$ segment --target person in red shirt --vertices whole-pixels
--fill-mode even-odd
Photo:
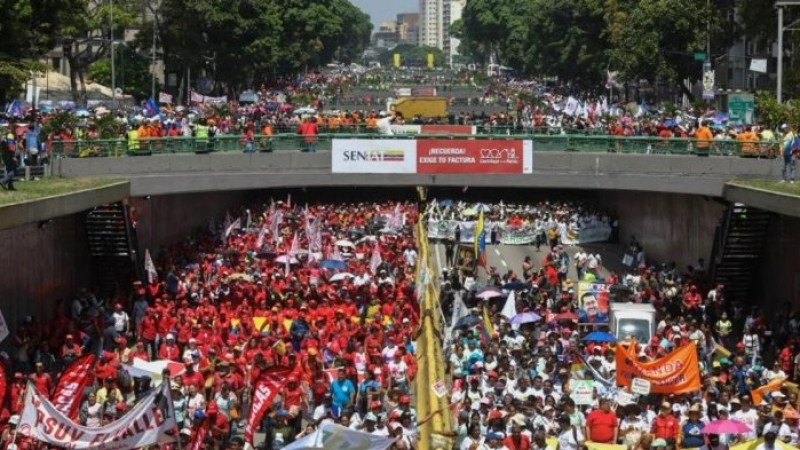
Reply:
[[[310,117],[306,117],[300,125],[298,129],[298,134],[304,136],[304,141],[303,152],[315,152],[315,148],[316,136],[318,134],[318,130],[316,122],[316,118]]]
[[[71,334],[67,334],[65,337],[61,352],[61,356],[65,365],[67,365],[82,355],[82,351],[80,346],[74,342],[74,336]]]
[[[516,414],[511,417],[511,432],[505,439],[502,444],[509,450],[531,450],[531,442],[530,437],[521,433],[522,430],[525,425],[525,417],[521,414]]]
[[[38,390],[45,398],[49,399],[52,391],[54,387],[54,383],[51,376],[45,372],[43,363],[37,362],[35,366],[35,372],[29,377]]]
[[[131,349],[130,355],[131,363],[135,359],[140,359],[144,361],[150,361],[149,353],[146,349],[144,341],[138,341],[133,349]]]
[[[679,424],[676,418],[671,413],[671,404],[668,402],[663,402],[659,413],[654,420],[651,429],[651,433],[656,439],[660,438],[663,439],[674,438],[678,436],[679,428]]]
[[[205,413],[209,425],[209,429],[213,438],[218,442],[225,440],[229,437],[230,431],[230,426],[228,418],[224,414],[220,413],[216,402],[212,401],[209,403]]]
[[[202,374],[201,374],[194,369],[194,364],[190,362],[185,364],[185,371],[182,376],[183,381],[186,386],[193,385],[196,387],[198,392],[204,392],[205,386],[205,380]]]
[[[146,347],[153,357],[156,353],[155,341],[157,334],[157,324],[156,309],[152,308],[147,308],[145,317],[141,321],[139,329],[137,330],[138,334],[137,339],[145,342]]]
[[[585,435],[589,441],[598,443],[611,444],[615,444],[618,436],[618,420],[616,414],[610,410],[610,400],[606,398],[601,398],[599,402],[600,408],[592,411],[588,416],[586,420],[586,431]]]
[[[161,345],[158,354],[159,359],[164,360],[169,360],[177,362],[180,361],[181,355],[180,349],[175,343],[175,336],[169,332],[166,336],[166,340]]]
[[[26,387],[26,383],[23,374],[19,372],[14,374],[13,381],[10,392],[10,410],[12,414],[20,414],[24,406],[24,398]]]

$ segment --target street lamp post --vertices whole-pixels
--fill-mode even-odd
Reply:
[[[799,19],[784,27],[784,7],[800,6],[800,0],[778,0],[775,4],[778,10],[777,49],[777,93],[776,97],[778,102],[782,104],[783,72],[783,35],[784,31],[791,31],[798,30],[798,28],[794,28],[800,21]]]
[[[116,94],[115,61],[114,31],[113,22],[113,12],[114,4],[113,0],[110,0],[110,11],[109,15],[110,31],[110,39],[111,61],[111,77],[112,103],[111,105],[113,109],[116,104]]]

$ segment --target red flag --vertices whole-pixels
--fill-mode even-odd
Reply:
[[[5,399],[8,387],[7,377],[6,370],[3,364],[0,364],[0,409],[5,405]]]
[[[247,420],[244,433],[245,442],[252,445],[255,432],[265,413],[271,405],[275,397],[284,386],[291,369],[283,366],[275,366],[267,369],[261,373],[258,379],[254,384],[251,403],[251,408]]]
[[[192,432],[191,441],[189,446],[189,450],[201,450],[205,448],[205,441],[209,431],[209,426],[208,419],[203,419],[199,426]]]
[[[55,387],[51,397],[52,402],[57,410],[71,419],[75,420],[78,416],[80,404],[85,388],[94,382],[94,367],[97,357],[93,354],[87,354],[75,360],[64,370]]]

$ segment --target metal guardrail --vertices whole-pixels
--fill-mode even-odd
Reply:
[[[566,151],[600,153],[698,155],[707,156],[734,156],[764,158],[773,158],[780,154],[780,143],[772,142],[712,141],[709,145],[698,145],[699,141],[689,138],[625,137],[598,135],[561,134],[557,135],[529,134],[492,134],[458,135],[433,134],[421,135],[395,135],[389,136],[372,133],[336,133],[320,134],[312,137],[286,133],[270,136],[254,136],[253,151],[260,152],[305,151],[310,145],[316,151],[330,151],[333,139],[460,139],[483,140],[531,140],[535,152]],[[129,142],[125,139],[103,140],[53,141],[52,154],[63,157],[103,157],[144,156],[162,154],[228,152],[244,152],[245,146],[241,136],[225,135],[210,140],[179,137],[150,138]]]

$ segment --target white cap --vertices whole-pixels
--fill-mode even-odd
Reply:
[[[370,412],[366,414],[364,418],[365,421],[377,421],[377,417],[374,413]]]
[[[175,336],[171,333],[169,333],[166,335],[166,339],[169,340],[174,340],[175,338]]]
[[[191,436],[192,434],[192,432],[190,428],[183,428],[179,433],[187,436]]]
[[[16,415],[13,415],[9,418],[8,423],[11,425],[18,425],[20,420],[20,416],[15,414]]]

